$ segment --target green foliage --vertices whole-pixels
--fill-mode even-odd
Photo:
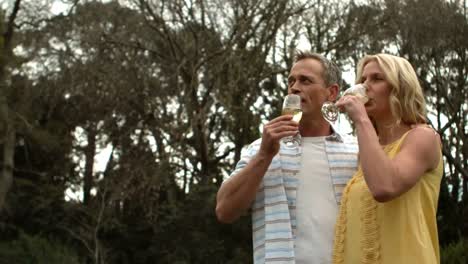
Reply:
[[[468,263],[468,240],[464,238],[461,239],[457,241],[459,242],[454,242],[445,247],[441,248],[441,264],[464,264]]]
[[[162,264],[184,263],[197,264],[238,263],[249,264],[252,260],[250,216],[247,215],[234,224],[230,225],[219,224],[214,213],[215,202],[214,198],[216,186],[202,188],[198,187],[188,194],[185,200],[174,205],[165,204],[159,211],[157,221],[152,224],[146,219],[142,218],[142,212],[134,211],[132,215],[118,219],[119,223],[112,228],[105,227],[101,234],[102,241],[107,245],[108,253],[107,259],[108,263],[129,263],[136,264],[153,263],[156,258]]]
[[[157,247],[160,254],[158,259],[162,259],[164,263],[250,263],[252,258],[251,247],[251,231],[249,223],[250,217],[248,215],[233,225],[223,225],[218,222],[214,213],[216,188],[213,186],[193,190],[184,202],[179,205],[177,210],[172,216],[161,219],[162,225],[159,229],[156,236],[160,242],[152,244]]]
[[[34,263],[35,264],[79,264],[80,262],[77,253],[72,250],[71,248],[59,241],[55,240],[50,240],[44,237],[38,235],[32,236],[21,232],[19,236],[15,241],[4,241],[0,242],[0,262],[3,263],[28,264]]]
[[[445,247],[452,243],[456,243],[459,239],[462,234],[461,232],[467,224],[466,218],[465,216],[468,211],[466,207],[463,202],[453,198],[450,194],[448,186],[448,178],[445,174],[441,183],[438,207],[437,210],[438,215],[437,220],[439,240],[441,247]]]

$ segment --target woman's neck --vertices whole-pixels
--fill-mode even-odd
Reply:
[[[379,143],[382,145],[386,145],[391,143],[398,139],[405,133],[409,130],[410,130],[410,126],[405,124],[406,123],[400,122],[399,123],[395,120],[391,120],[393,121],[381,122],[375,122],[376,128],[378,135],[379,139]]]

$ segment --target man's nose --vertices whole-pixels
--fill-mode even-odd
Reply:
[[[294,83],[290,88],[290,90],[292,94],[296,94],[300,93],[300,89],[299,85],[296,84],[298,83]]]

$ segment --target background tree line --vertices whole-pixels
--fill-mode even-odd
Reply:
[[[81,0],[12,0],[0,2],[0,166],[0,263],[251,263],[250,216],[246,216],[233,225],[219,225],[214,214],[216,189],[233,168],[243,147],[260,136],[259,124],[279,114],[282,97],[286,94],[286,80],[295,50],[302,45],[333,59],[346,70],[351,71],[361,57],[370,53],[387,52],[407,58],[415,68],[425,91],[431,123],[442,136],[445,169],[439,201],[438,225],[444,263],[465,263],[468,259],[468,124],[468,21],[466,1],[424,0],[313,1],[261,0],[158,0],[85,1]],[[64,12],[49,12],[61,5]]]

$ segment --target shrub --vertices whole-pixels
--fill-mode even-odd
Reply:
[[[464,264],[468,263],[468,240],[463,238],[458,241],[459,242],[452,243],[441,249],[441,264]]]
[[[29,263],[40,264],[61,264],[65,263],[70,264],[80,264],[77,254],[72,250],[61,242],[52,240],[39,236],[31,236],[21,232],[19,236],[15,241],[0,241],[0,263],[31,264]]]

